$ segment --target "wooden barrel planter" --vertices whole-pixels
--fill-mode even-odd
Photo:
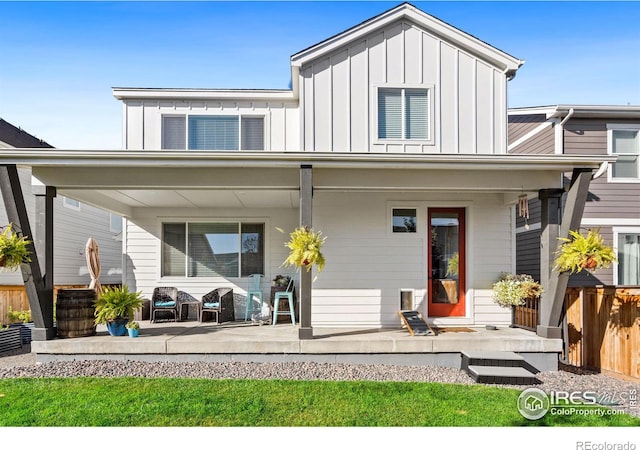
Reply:
[[[56,305],[57,335],[62,338],[91,336],[96,334],[96,328],[94,320],[96,293],[94,289],[62,289],[58,291]]]

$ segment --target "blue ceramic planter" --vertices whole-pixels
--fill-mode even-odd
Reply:
[[[139,329],[130,329],[132,328],[126,330],[128,330],[129,337],[134,338],[138,337],[139,333]]]
[[[123,336],[127,335],[126,323],[128,322],[128,319],[118,319],[111,321],[106,324],[108,332],[112,336]]]

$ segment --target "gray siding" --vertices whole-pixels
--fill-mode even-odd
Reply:
[[[509,151],[510,153],[525,154],[553,154],[555,138],[554,133],[554,126],[551,125],[531,138]],[[510,115],[508,118],[508,141],[509,145],[546,122],[546,117],[542,114],[534,115]]]
[[[521,274],[528,274],[538,281],[540,280],[540,230],[531,231],[522,233],[518,233],[516,237],[516,250],[517,254],[516,263],[516,273]]]
[[[98,242],[101,265],[101,273],[100,280],[104,283],[120,283],[122,279],[122,247],[121,242],[114,239],[115,233],[110,231],[110,218],[108,212],[82,203],[79,211],[64,207],[62,195],[54,198],[54,284],[59,285],[88,285],[90,281],[84,251],[86,243],[89,237],[93,237]],[[27,168],[19,168],[19,175],[32,231],[35,232],[35,197],[32,193],[31,176],[31,170]],[[2,270],[0,274],[0,285],[19,285],[23,284],[21,272]],[[8,225],[7,213],[2,200],[0,197],[0,226]]]
[[[598,155],[607,154],[607,134],[606,123],[608,122],[601,119],[570,119],[564,126],[564,154]]]
[[[590,193],[583,218],[618,219],[640,219],[640,183],[611,183],[607,181],[607,174],[591,182]],[[607,155],[607,123],[640,123],[640,120],[614,119],[609,120],[601,119],[576,119],[570,121],[565,125],[564,138],[565,154]]]

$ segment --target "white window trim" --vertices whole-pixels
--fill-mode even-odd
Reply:
[[[435,85],[433,84],[374,84],[371,93],[372,97],[371,102],[371,123],[372,143],[379,145],[435,145],[435,139],[434,135],[435,109],[434,103]],[[383,139],[378,137],[378,92],[380,88],[399,89],[425,89],[428,91],[429,111],[429,116],[428,131],[429,139]]]
[[[160,134],[161,147],[164,147],[163,122],[164,117],[185,117],[185,149],[179,151],[204,151],[221,152],[225,151],[236,152],[270,151],[270,137],[269,132],[270,128],[269,117],[268,113],[252,112],[246,113],[235,110],[232,112],[223,110],[213,111],[208,111],[185,113],[161,113],[160,124]],[[239,147],[241,146],[242,134],[242,117],[257,118],[263,118],[263,150],[192,150],[188,148],[189,136],[189,116],[233,116],[239,118]]]
[[[617,154],[613,152],[613,132],[618,130],[623,131],[636,131],[640,134],[640,124],[623,124],[607,123],[607,154],[615,157]],[[613,177],[613,164],[609,164],[607,171],[608,182],[615,183],[640,183],[640,157],[639,159],[639,166],[638,168],[639,174],[638,178],[627,178]],[[640,148],[639,150],[639,156],[640,154]]]
[[[80,211],[81,209],[81,202],[77,200],[63,196],[63,206],[66,208],[76,211]],[[77,203],[77,205],[73,203],[68,203],[68,201],[78,202]]]
[[[618,251],[618,242],[620,234],[640,234],[640,227],[613,227],[613,249],[617,258],[619,254]],[[618,286],[619,282],[619,262],[617,261],[612,264],[613,274],[613,284]]]
[[[421,217],[422,209],[420,205],[416,202],[407,203],[399,201],[401,202],[387,202],[386,225],[386,233],[388,237],[400,238],[401,239],[423,237],[421,233],[424,231],[424,226],[422,222],[427,219]],[[416,232],[393,232],[393,209],[416,209]]]
[[[247,278],[242,276],[234,277],[225,277],[221,276],[207,277],[198,277],[188,276],[187,258],[185,256],[185,276],[162,276],[162,265],[163,223],[183,223],[187,224],[192,223],[259,223],[264,224],[264,276],[263,280],[272,280],[269,255],[270,253],[271,230],[270,219],[265,217],[219,218],[208,218],[196,217],[192,218],[180,217],[157,217],[157,240],[156,251],[158,264],[156,266],[156,281],[160,283],[179,282],[193,282],[197,283],[203,281],[219,283],[229,280],[235,284]],[[238,272],[241,276],[241,265]]]

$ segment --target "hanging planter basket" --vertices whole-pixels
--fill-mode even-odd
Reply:
[[[572,274],[578,273],[584,270],[593,271],[603,268],[609,268],[617,259],[613,248],[605,244],[604,238],[600,235],[599,228],[595,230],[589,230],[585,236],[577,231],[569,231],[570,238],[558,238],[563,242],[556,254],[557,255],[554,265],[554,270],[561,272],[569,272]]]
[[[32,242],[25,236],[21,236],[13,231],[13,224],[8,224],[0,234],[0,267],[11,269],[17,269],[21,264],[30,262],[30,252],[28,246]]]
[[[304,268],[309,272],[315,264],[320,272],[325,267],[325,259],[321,251],[321,248],[327,238],[322,236],[322,232],[316,232],[312,229],[307,227],[298,227],[290,235],[290,240],[284,245],[290,249],[290,254],[284,262],[284,266],[294,266]]]

